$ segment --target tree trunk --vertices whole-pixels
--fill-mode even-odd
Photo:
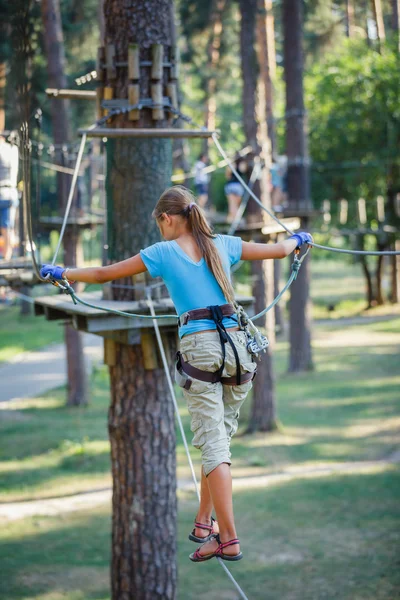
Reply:
[[[285,77],[286,85],[286,143],[288,162],[288,201],[290,210],[301,216],[301,227],[307,230],[309,226],[309,219],[305,216],[312,207],[309,184],[309,166],[307,140],[305,129],[305,115],[303,89],[303,51],[302,47],[303,27],[302,0],[283,0],[284,56]],[[309,286],[310,274],[309,269],[310,255],[304,261],[296,281],[291,285],[290,314],[290,347],[289,372],[295,372],[313,369],[310,323],[309,316],[310,311]]]
[[[255,47],[257,0],[240,0],[241,22],[240,41],[243,84],[243,122],[246,139],[246,144],[251,145],[255,155],[259,155],[261,150],[258,141],[258,125],[256,117],[257,80],[258,68]],[[258,374],[254,382],[254,389],[249,426],[249,431],[269,431],[276,428],[275,387],[273,372],[272,356],[269,349],[263,356],[258,368]],[[253,289],[253,294],[256,299],[256,312],[260,310],[273,300],[273,261],[253,261],[251,265],[255,283]],[[266,173],[263,168],[261,181],[255,181],[254,192],[269,207],[270,203]],[[265,212],[253,202],[248,204],[248,222],[259,222],[265,219]],[[275,333],[274,313],[271,309],[268,314],[268,327],[267,333],[273,346]],[[257,322],[257,326],[264,327],[267,323],[265,317]],[[264,148],[266,139],[262,140]],[[268,286],[267,281],[272,282]]]
[[[400,53],[400,0],[392,0],[392,28],[396,35],[397,35],[398,46],[398,50]]]
[[[206,129],[214,131],[216,128],[216,102],[215,95],[217,88],[217,70],[220,57],[220,51],[222,31],[222,15],[226,5],[226,0],[212,0],[210,15],[210,24],[211,32],[207,50],[207,66],[206,68],[208,73],[205,84],[206,90],[206,106],[205,125]],[[213,144],[211,139],[204,139],[204,152],[207,153],[209,143]]]
[[[346,34],[348,38],[352,38],[353,36],[354,20],[354,9],[353,0],[346,0]]]
[[[360,262],[364,275],[366,283],[367,299],[367,309],[371,309],[374,304],[374,295],[372,278],[366,255],[359,255]],[[364,250],[364,236],[361,234],[356,237],[357,242],[356,249],[360,250]]]
[[[274,297],[276,297],[280,291],[281,269],[281,260],[274,260]],[[283,333],[284,327],[284,323],[282,311],[282,308],[279,302],[278,302],[273,309],[275,314],[275,321],[276,329],[279,334]]]
[[[382,9],[381,0],[372,0],[372,8],[376,24],[378,41],[380,48],[385,39],[385,31],[383,17]]]
[[[273,115],[273,86],[272,79],[274,75],[276,62],[274,36],[274,19],[272,11],[272,0],[258,0],[257,23],[257,38],[258,60],[260,67],[261,81],[264,89],[266,122],[273,160],[276,160],[278,154],[275,123]]]
[[[391,300],[392,304],[400,302],[400,255],[393,255],[389,258],[391,258]],[[400,252],[400,240],[393,240],[392,250]]]
[[[385,304],[385,298],[384,298],[382,282],[384,274],[385,256],[380,254],[377,258],[375,278],[376,284],[376,302],[379,306]],[[386,234],[383,234],[383,239],[377,238],[377,251],[382,252],[386,251],[389,246],[387,236]]]
[[[66,88],[65,67],[65,59],[59,0],[42,0],[41,5],[43,25],[43,30],[47,60],[48,78],[49,86],[55,88]],[[68,392],[67,405],[79,405],[86,404],[88,400],[87,393],[88,389],[84,355],[82,334],[70,326],[65,325],[65,341],[67,353]],[[56,147],[56,163],[63,164],[62,145],[68,143],[70,139],[69,122],[69,105],[68,100],[52,99],[52,122],[53,136]],[[74,233],[67,227],[64,238],[64,265],[76,265],[76,239]],[[57,173],[57,187],[60,200],[60,212],[64,216],[69,191],[71,176]]]
[[[5,131],[5,103],[6,81],[6,62],[1,60],[0,65],[0,132]]]
[[[153,364],[145,364],[141,345],[145,340],[138,329],[138,343],[133,345],[113,343],[113,357],[109,360],[111,385],[111,403],[109,415],[113,486],[112,551],[111,583],[113,600],[171,600],[175,598],[177,577],[176,560],[176,472],[174,411],[164,372]],[[110,138],[107,144],[107,186],[109,259],[113,262],[132,256],[142,248],[159,240],[159,234],[151,213],[161,193],[169,186],[172,169],[172,140],[151,138],[146,139]],[[172,0],[134,0],[128,3],[123,0],[104,0],[106,42],[114,45],[116,61],[126,61],[129,43],[138,43],[141,62],[151,60],[151,45],[157,43],[163,46],[165,60],[170,60]],[[166,121],[152,121],[152,111],[143,109],[139,121],[128,121],[128,115],[121,115],[108,125],[119,127],[143,127],[166,126]],[[106,82],[114,91],[114,97],[127,97],[127,70],[118,69],[116,78]],[[140,98],[151,98],[150,69],[141,68]],[[114,299],[131,299],[135,297],[133,289],[113,288]],[[164,335],[168,356],[175,342],[175,332]],[[158,539],[162,529],[168,542],[168,553]],[[158,356],[154,336],[151,343],[153,356]],[[121,280],[122,285],[133,281]]]

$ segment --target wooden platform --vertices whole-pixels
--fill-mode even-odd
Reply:
[[[60,295],[39,297],[35,298],[35,315],[44,315],[47,320],[61,320],[70,322],[75,329],[97,334],[124,343],[132,344],[140,342],[140,331],[153,329],[152,319],[141,319],[137,317],[125,317],[105,312],[100,309],[90,308],[80,304],[75,305],[70,297],[64,294]],[[102,291],[97,292],[79,294],[81,298],[86,301],[106,308],[110,308],[138,314],[150,314],[149,308],[145,300],[135,301],[108,301],[102,300]],[[177,329],[177,320],[175,308],[170,298],[154,301],[155,314],[168,314],[172,316],[157,320],[159,325],[162,329]],[[253,303],[253,297],[239,297],[238,301],[248,309]]]
[[[67,226],[73,226],[83,228],[87,228],[91,227],[95,225],[103,225],[105,222],[105,217],[100,215],[92,214],[80,216],[71,215],[68,217]],[[41,217],[38,222],[46,228],[52,228],[54,227],[61,228],[63,221],[63,217],[59,216],[53,216],[49,217]]]
[[[32,266],[32,260],[28,257],[15,257],[8,261],[0,259],[0,274],[2,270],[3,271],[13,270],[20,269],[26,269]]]
[[[23,286],[33,286],[39,283],[40,280],[37,277],[33,269],[29,269],[10,269],[0,270],[0,286],[22,287]]]
[[[250,224],[246,223],[243,218],[235,231],[235,234],[245,239],[250,239],[255,234],[260,234],[267,237],[274,234],[287,232],[280,224],[272,220],[266,223],[264,222],[258,222]],[[226,215],[223,220],[219,215],[210,217],[210,219],[215,229],[223,233],[227,233],[232,225],[226,221]],[[301,225],[300,218],[296,217],[292,218],[284,218],[280,219],[290,230],[294,231],[299,229]]]

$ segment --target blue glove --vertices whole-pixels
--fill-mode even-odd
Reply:
[[[51,264],[43,264],[40,270],[40,275],[45,279],[48,275],[53,279],[61,281],[63,280],[62,276],[65,270],[65,268],[64,267],[49,265]]]
[[[312,237],[309,233],[305,232],[299,232],[289,237],[288,239],[294,239],[297,241],[297,245],[296,249],[300,247],[302,244],[311,242],[313,241]]]

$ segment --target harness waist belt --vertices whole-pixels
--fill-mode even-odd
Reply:
[[[235,386],[236,385],[240,385],[246,383],[254,378],[257,371],[240,374],[240,382],[238,383],[237,375],[229,377],[221,377],[218,372],[212,372],[204,371],[195,367],[184,361],[181,353],[177,351],[177,361],[178,359],[177,367],[179,368],[189,376],[199,380],[211,383],[216,383],[220,381],[222,384]]]
[[[180,327],[187,324],[189,320],[195,320],[206,319],[213,320],[212,312],[208,307],[203,309],[196,309],[188,311],[180,316],[178,320],[178,323]],[[224,317],[232,316],[236,312],[234,308],[231,304],[225,304],[220,306],[220,308]]]

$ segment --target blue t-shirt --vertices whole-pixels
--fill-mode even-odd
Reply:
[[[156,243],[140,251],[141,257],[147,269],[152,277],[161,277],[164,281],[174,304],[179,316],[190,310],[202,308],[212,305],[220,305],[228,303],[216,279],[206,264],[204,257],[198,262],[193,261],[184,251],[175,240]],[[240,260],[242,252],[242,240],[238,237],[218,234],[213,240],[219,252],[225,272],[230,280],[230,267]],[[190,321],[185,325],[179,328],[179,336],[182,337],[187,334],[208,329],[217,329],[213,320],[204,319]],[[235,326],[236,316],[224,318],[223,323],[225,327]]]

